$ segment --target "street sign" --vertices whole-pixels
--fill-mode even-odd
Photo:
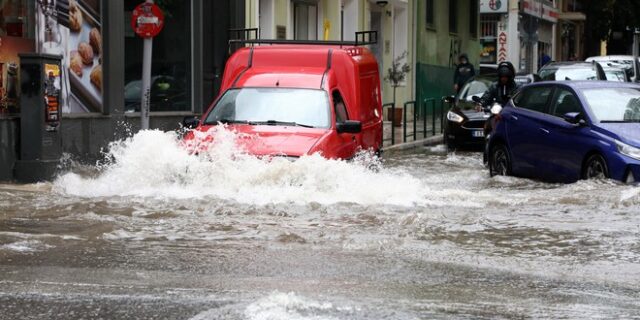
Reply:
[[[159,34],[163,27],[164,23],[164,16],[161,9],[153,3],[145,2],[137,6],[132,13],[131,25],[135,33],[142,38],[152,38]]]
[[[506,13],[508,10],[508,0],[478,0],[480,1],[480,13]]]
[[[501,31],[498,37],[498,43],[499,47],[498,52],[498,56],[497,61],[500,62],[498,63],[507,61],[508,57],[507,44],[507,34],[505,31]]]
[[[150,93],[152,49],[153,38],[162,30],[164,23],[164,17],[161,9],[150,0],[146,0],[135,8],[132,14],[131,26],[136,34],[144,39],[143,48],[142,79],[141,104],[141,129],[145,130],[149,129]]]

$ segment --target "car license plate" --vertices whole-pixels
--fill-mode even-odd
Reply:
[[[476,131],[472,131],[472,136],[475,137],[484,137],[484,131],[480,130],[474,130]]]

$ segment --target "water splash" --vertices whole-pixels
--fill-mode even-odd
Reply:
[[[248,154],[238,147],[237,140],[248,138],[220,126],[216,126],[206,133],[199,133],[192,145],[184,146],[176,134],[158,131],[143,131],[129,138],[112,143],[106,155],[108,160],[98,166],[100,174],[93,178],[72,172],[61,175],[53,184],[65,194],[88,197],[132,196],[166,198],[203,198],[210,197],[252,204],[285,203],[303,203],[316,202],[324,204],[347,202],[363,204],[373,204],[412,205],[424,199],[425,187],[421,181],[401,171],[385,169],[370,156],[364,155],[352,162],[326,159],[318,155],[304,156],[294,162],[281,157],[261,158]],[[213,140],[204,151],[198,144],[208,140]],[[197,155],[188,150],[201,150]]]

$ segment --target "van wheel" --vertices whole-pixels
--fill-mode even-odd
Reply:
[[[455,151],[457,147],[454,142],[449,139],[448,136],[447,132],[445,130],[444,135],[444,141],[443,141],[446,147],[447,152],[451,152]]]
[[[583,179],[605,179],[609,178],[609,174],[607,165],[605,159],[599,154],[594,154],[589,156],[584,166],[582,175]]]
[[[489,156],[489,166],[490,176],[502,175],[503,176],[511,175],[511,161],[509,153],[507,147],[502,144],[498,144],[491,148]]]

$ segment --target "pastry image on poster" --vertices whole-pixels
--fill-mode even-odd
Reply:
[[[63,82],[62,95],[62,112],[69,113],[103,112],[102,81],[102,39],[99,0],[56,0],[48,3],[46,7],[40,6],[39,11],[42,27],[40,42],[40,51],[44,53],[59,54],[63,56],[61,73]]]

